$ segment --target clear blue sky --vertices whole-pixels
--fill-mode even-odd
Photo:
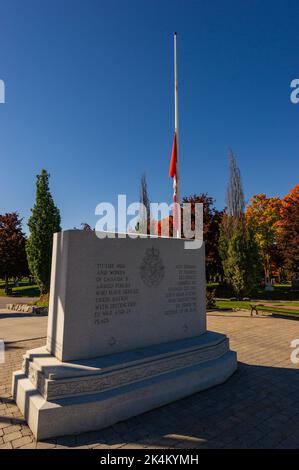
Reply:
[[[137,200],[140,174],[146,171],[151,200],[171,202],[172,184],[168,171],[173,135],[173,31],[178,31],[181,187],[182,196],[206,191],[216,199],[216,207],[223,208],[228,173],[227,152],[230,146],[234,149],[242,174],[246,198],[256,193],[265,192],[269,195],[283,195],[298,182],[299,120],[299,106],[290,102],[290,80],[299,77],[299,0],[79,0],[1,0],[0,54],[0,78],[6,83],[6,103],[0,106],[0,213],[17,210],[26,222],[35,198],[35,176],[44,166],[51,174],[51,188],[55,201],[61,210],[63,227],[68,229],[88,221],[93,227],[97,219],[94,213],[95,206],[102,201],[115,202],[117,194],[126,193],[130,201]]]

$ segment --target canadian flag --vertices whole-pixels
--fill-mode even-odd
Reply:
[[[174,136],[172,151],[171,158],[169,172],[169,176],[173,178],[176,178],[176,173],[177,155],[177,142],[176,133],[175,131]]]
[[[177,200],[177,182],[178,184],[177,177],[177,140],[176,133],[175,131],[174,136],[174,137],[171,157],[169,171],[169,176],[174,179],[173,180],[173,232],[176,236],[178,229],[178,223],[177,204],[176,206]]]

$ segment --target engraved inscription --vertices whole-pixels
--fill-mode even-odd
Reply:
[[[181,265],[177,265],[176,268],[178,284],[167,289],[166,296],[169,307],[164,313],[167,315],[175,315],[192,313],[197,310],[197,290],[198,286],[196,266],[194,265],[185,264]],[[185,324],[183,328],[186,333],[186,325]]]
[[[136,306],[137,295],[139,294],[139,289],[133,287],[127,274],[126,265],[124,264],[107,264],[97,264],[96,269],[96,285],[94,313],[94,323],[97,325],[109,323],[113,316],[122,316],[129,315]],[[113,344],[115,344],[115,338],[113,338]]]

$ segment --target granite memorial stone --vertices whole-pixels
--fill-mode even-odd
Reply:
[[[227,336],[206,330],[204,248],[193,250],[184,250],[184,240],[179,239],[148,237],[144,236],[136,239],[115,237],[100,239],[92,232],[69,230],[54,235],[47,341],[45,347],[28,351],[24,358],[23,370],[13,373],[13,395],[33,432],[38,439],[99,429],[222,382],[233,373],[237,365],[236,354],[230,350]]]

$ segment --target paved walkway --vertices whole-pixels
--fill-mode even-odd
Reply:
[[[26,340],[40,338],[44,337],[47,326],[47,316],[37,316],[29,313],[13,312],[9,310],[1,309],[0,312],[0,339],[5,342],[16,342]]]
[[[232,349],[238,350],[239,369],[226,383],[116,425],[101,431],[87,433],[76,436],[68,436],[36,443],[28,427],[10,396],[11,372],[20,368],[23,353],[28,349],[44,344],[44,340],[32,340],[7,344],[6,363],[0,366],[0,448],[109,448],[267,448],[299,448],[299,364],[295,365],[290,362],[290,342],[299,337],[299,321],[265,317],[250,317],[247,312],[221,313],[208,314],[208,327],[213,330],[229,334]]]
[[[6,309],[6,304],[13,303],[30,303],[34,301],[34,298],[20,297],[8,297],[0,296],[0,340],[4,340],[6,342],[14,342],[44,337],[46,333],[47,321],[47,316],[38,316],[33,314],[13,311]]]
[[[34,300],[38,300],[38,298],[34,297],[28,297],[8,296],[0,296],[0,309],[2,309],[6,308],[6,305],[12,303],[30,303],[36,301]]]

